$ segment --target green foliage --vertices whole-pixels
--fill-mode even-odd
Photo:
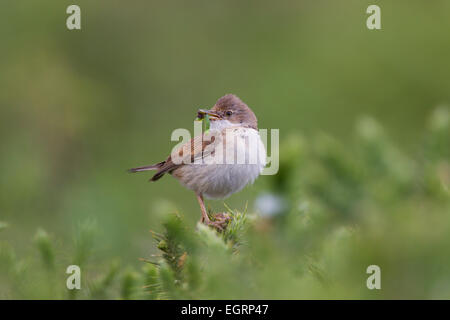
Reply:
[[[281,162],[280,175],[271,178],[267,190],[284,190],[280,193],[289,204],[287,209],[273,217],[259,218],[228,209],[233,219],[223,233],[199,223],[195,231],[187,228],[179,216],[170,215],[165,224],[165,233],[156,237],[158,248],[164,253],[156,263],[159,298],[187,299],[192,298],[359,298],[446,298],[450,297],[449,272],[446,266],[450,261],[442,253],[450,251],[449,184],[449,160],[447,151],[450,135],[446,111],[439,110],[433,115],[432,124],[426,135],[422,154],[416,158],[403,154],[388,137],[382,127],[373,118],[363,117],[357,125],[354,145],[345,147],[330,136],[320,135],[308,145],[302,137],[291,136],[282,146],[281,155],[290,155]],[[371,291],[366,286],[366,268],[371,264],[380,265],[382,272],[382,290]]]
[[[45,265],[49,270],[53,270],[54,268],[54,251],[51,238],[50,237],[45,230],[39,228],[35,236],[35,242],[41,255],[43,261]]]
[[[114,261],[110,264],[109,268],[104,275],[100,276],[98,279],[94,280],[90,286],[90,298],[95,299],[106,299],[108,296],[108,290],[111,286],[116,278],[120,269],[119,261]],[[129,295],[129,289],[122,289],[122,291],[126,291],[128,293],[125,295]],[[123,280],[124,283],[128,281]]]
[[[226,205],[230,220],[224,231],[198,223],[194,228],[180,214],[168,214],[163,217],[162,232],[152,232],[155,245],[149,252],[160,252],[142,260],[140,269],[127,262],[123,266],[114,258],[97,258],[99,226],[90,219],[80,223],[75,231],[72,253],[65,254],[58,251],[58,241],[40,228],[33,239],[40,259],[29,258],[21,259],[9,243],[0,242],[1,296],[7,298],[182,299],[206,299],[359,298],[363,299],[418,298],[450,298],[449,270],[450,258],[446,254],[450,249],[449,153],[450,138],[448,110],[440,108],[433,113],[419,150],[407,155],[391,140],[382,127],[372,118],[364,117],[356,125],[354,140],[346,146],[329,136],[323,134],[309,140],[299,135],[291,135],[284,140],[281,148],[280,175],[262,178],[261,196],[271,194],[283,204],[279,211],[265,212],[266,208],[233,210]],[[70,264],[81,264],[84,290],[69,292],[65,287],[65,275],[60,271]],[[382,274],[382,290],[370,290],[366,288],[367,267],[373,264],[380,266]],[[3,232],[10,230],[3,224]]]
[[[104,262],[95,259],[95,246],[98,235],[96,224],[89,219],[79,224],[74,234],[71,252],[63,252],[59,250],[60,244],[55,238],[42,229],[38,229],[33,239],[32,253],[24,258],[19,258],[24,254],[18,254],[11,245],[6,242],[0,242],[0,298],[47,299],[102,299],[121,298],[125,299],[138,298],[143,295],[142,288],[149,278],[144,278],[131,267],[121,270],[119,261],[115,259]],[[69,290],[66,286],[66,280],[69,275],[65,273],[67,267],[74,264],[80,266],[81,272],[81,290]]]
[[[233,248],[233,249],[237,250],[239,246],[245,243],[245,238],[244,236],[247,229],[248,223],[247,223],[249,218],[247,214],[247,205],[243,212],[236,210],[230,209],[227,205],[231,219],[225,230],[223,232],[222,237],[224,242],[230,244]]]
[[[126,300],[133,299],[137,289],[137,284],[139,279],[139,275],[133,270],[131,269],[127,269],[124,273],[122,277],[121,282],[120,296],[121,298]]]
[[[86,220],[78,226],[74,240],[75,249],[75,253],[74,264],[81,266],[85,264],[92,252],[94,243],[94,238],[97,232],[98,232],[97,227],[95,222],[91,220]]]

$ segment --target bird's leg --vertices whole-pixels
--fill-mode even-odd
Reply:
[[[207,213],[204,202],[203,197],[201,194],[196,194],[197,198],[198,201],[201,209],[202,215],[200,222],[201,220],[201,222],[206,224],[210,224],[211,222]]]
[[[206,224],[204,225],[212,226],[218,230],[219,231],[223,231],[226,227],[230,219],[229,215],[219,214],[215,215],[214,221],[211,221],[206,210],[204,202],[203,197],[201,194],[196,194],[202,213],[202,216],[200,222]]]

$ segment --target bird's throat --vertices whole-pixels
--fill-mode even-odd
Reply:
[[[211,120],[210,124],[210,128],[214,130],[218,130],[220,131],[227,128],[230,128],[239,126],[239,124],[235,124],[227,120]]]

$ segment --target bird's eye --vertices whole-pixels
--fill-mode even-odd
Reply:
[[[227,116],[231,116],[232,115],[232,111],[227,111],[226,114]]]

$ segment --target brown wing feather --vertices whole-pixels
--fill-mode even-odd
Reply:
[[[143,171],[156,170],[161,167],[164,163],[166,161],[164,161],[156,164],[150,165],[134,168],[132,168],[128,170],[130,173],[134,173]]]
[[[149,181],[155,181],[161,178],[165,173],[170,173],[177,168],[187,163],[192,163],[197,159],[206,157],[210,152],[210,151],[205,152],[205,147],[216,141],[215,134],[207,133],[202,135],[194,137],[189,141],[181,145],[176,149],[172,153],[158,170],[155,174]],[[175,164],[173,160],[172,160],[175,155],[177,160]],[[190,153],[189,150],[189,145],[190,147]]]

